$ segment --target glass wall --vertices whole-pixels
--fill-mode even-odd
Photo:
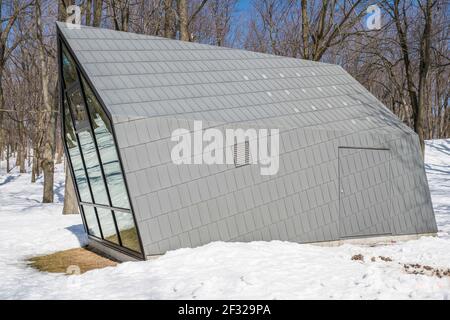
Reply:
[[[63,76],[65,88],[70,88],[72,84],[74,84],[77,80],[77,72],[74,61],[73,60],[68,52],[67,48],[63,47],[62,63],[63,69]]]
[[[77,192],[78,192],[87,232],[92,236],[134,252],[141,253],[141,249],[138,235],[128,197],[110,122],[105,112],[101,106],[92,89],[82,75],[69,51],[61,41],[60,46],[61,50],[60,55],[62,77],[63,105],[64,135],[70,163],[73,170]]]
[[[119,232],[122,242],[123,246],[135,251],[139,251],[139,244],[137,232],[135,227],[133,218],[130,212],[116,212],[115,215],[117,222]]]
[[[91,193],[90,193],[81,156],[75,131],[73,127],[69,109],[67,107],[67,101],[68,100],[64,99],[65,131],[65,140],[74,173],[76,184],[77,184],[81,201],[83,202],[92,203]]]
[[[97,208],[97,212],[100,223],[100,225],[103,235],[104,239],[114,243],[119,244],[119,239],[114,219],[113,214],[110,209]]]
[[[98,238],[102,238],[98,224],[96,213],[94,207],[84,206],[83,205],[83,210],[86,222],[86,226],[89,233],[90,234]]]
[[[110,193],[112,204],[115,207],[130,209],[129,202],[122,175],[111,128],[106,115],[85,79],[81,77],[88,107],[92,121],[93,129],[99,152],[107,183]]]

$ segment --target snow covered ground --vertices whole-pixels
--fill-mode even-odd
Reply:
[[[450,299],[450,278],[410,273],[417,269],[411,268],[406,271],[403,264],[418,264],[445,269],[450,268],[450,139],[427,143],[426,167],[439,229],[439,236],[385,246],[372,247],[351,245],[331,248],[276,241],[271,242],[235,243],[213,243],[196,249],[182,249],[170,252],[157,260],[142,262],[131,262],[74,276],[41,273],[28,266],[25,261],[28,257],[81,246],[87,242],[79,216],[62,216],[63,186],[63,167],[58,167],[56,177],[56,204],[41,205],[42,180],[32,186],[29,174],[20,175],[14,171],[9,175],[0,173],[0,299],[219,299],[405,299]],[[355,254],[362,254],[365,258],[364,262],[350,260]],[[390,257],[394,261],[383,261],[379,258],[372,262],[371,257]],[[425,270],[429,275],[433,271]]]

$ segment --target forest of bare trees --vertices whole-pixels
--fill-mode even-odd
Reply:
[[[0,28],[0,157],[7,172],[16,167],[22,172],[31,171],[31,184],[42,175],[44,180],[43,202],[53,202],[53,179],[54,165],[64,161],[60,126],[56,58],[56,39],[55,20],[66,21],[67,7],[74,4],[81,8],[82,24],[222,46],[234,47],[292,57],[339,64],[368,89],[405,123],[416,131],[421,140],[434,139],[450,137],[449,81],[450,75],[450,2],[446,0],[390,0],[380,1],[348,0],[86,0],[0,0],[1,23]],[[367,7],[376,3],[381,10],[381,30],[369,30],[366,25]],[[77,208],[73,201],[72,182],[67,180],[65,213],[75,213]]]

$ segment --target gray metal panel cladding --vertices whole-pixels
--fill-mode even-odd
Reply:
[[[386,149],[389,155],[380,166],[389,169],[391,215],[381,215],[377,224],[389,228],[393,235],[435,232],[436,226],[417,136],[354,79],[341,68],[333,65],[153,37],[93,28],[69,29],[63,24],[57,24],[111,116],[135,213],[146,255],[159,254],[172,249],[202,245],[215,240],[229,241],[282,240],[305,242],[336,240],[342,237],[341,229],[353,231],[352,219],[340,219],[339,170],[339,147]],[[170,140],[172,131],[179,128],[193,129],[193,120],[203,120],[203,127],[234,128],[280,128],[280,169],[276,176],[261,176],[258,166],[210,165],[174,165],[169,155],[175,143]],[[383,203],[383,198],[374,197],[361,185],[361,192],[354,192],[351,214],[358,215],[357,205]],[[371,231],[370,226],[356,235],[360,236],[386,233],[379,228]],[[358,162],[355,168],[368,169]],[[369,169],[367,179],[375,179]]]
[[[355,80],[339,66],[246,51],[146,36],[88,27],[70,29],[63,23],[57,24],[111,115],[125,115],[135,117],[171,117],[214,121],[237,122],[256,122],[294,128],[299,127],[324,125],[353,131],[353,120],[358,120],[357,125],[362,129],[393,127],[395,132],[411,131]],[[250,112],[251,118],[245,117],[246,111]]]

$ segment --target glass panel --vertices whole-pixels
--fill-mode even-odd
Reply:
[[[95,208],[87,206],[83,206],[84,215],[85,217],[85,221],[87,225],[88,233],[99,238],[101,238],[101,236],[95,212]]]
[[[75,90],[68,94],[70,102],[70,105],[75,122],[75,127],[77,131],[84,130],[89,130],[90,128],[89,120],[83,100],[80,88],[77,86]]]
[[[100,167],[94,143],[92,137],[91,132],[87,131],[83,131],[78,134],[85,163],[95,203],[109,206],[107,194]]]
[[[85,92],[86,100],[94,129],[95,136],[99,150],[101,161],[106,178],[107,185],[109,189],[111,200],[114,207],[130,209],[130,207],[124,181],[120,166],[110,125],[109,120],[89,86],[82,76],[82,81]]]
[[[72,122],[66,99],[64,99],[65,130],[66,144],[69,153],[70,159],[74,172],[75,177],[75,181],[77,185],[80,196],[82,202],[92,203],[92,199],[90,193],[89,188],[86,177],[78,144]]]
[[[62,55],[63,75],[66,89],[67,88],[74,83],[77,79],[77,74],[75,64],[73,60],[68,52],[67,48],[63,45],[62,46],[63,51]]]
[[[118,236],[117,235],[113,218],[112,213],[110,210],[99,208],[97,208],[97,211],[100,222],[101,227],[103,234],[104,239],[114,243],[119,244]]]
[[[90,129],[89,120],[79,87],[69,95],[70,104],[75,120],[75,126],[77,130],[83,156],[94,199],[95,204],[109,205],[106,189],[103,179],[99,162],[95,146]]]
[[[131,213],[119,212],[115,211],[115,215],[122,243],[123,246],[128,248],[137,252],[141,252],[136,228],[135,227],[134,221]]]

